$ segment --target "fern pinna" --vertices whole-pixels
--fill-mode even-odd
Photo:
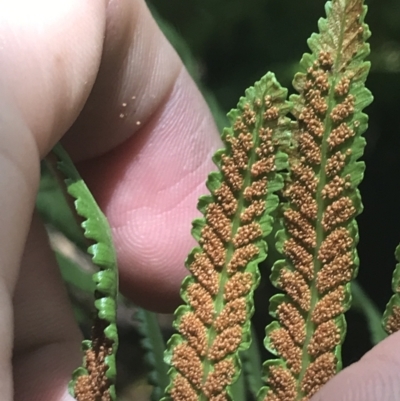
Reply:
[[[398,263],[393,274],[392,287],[394,294],[389,301],[386,308],[385,312],[383,316],[383,326],[385,330],[389,335],[400,330],[400,245],[398,245],[395,252],[396,259]]]
[[[118,276],[115,251],[113,246],[110,228],[107,221],[86,185],[80,176],[73,163],[59,143],[52,151],[57,159],[57,167],[64,177],[68,194],[73,197],[76,212],[83,220],[81,225],[84,230],[84,234],[91,244],[88,248],[87,252],[92,255],[92,261],[100,270],[92,276],[95,283],[95,306],[97,310],[97,315],[93,324],[91,340],[83,340],[82,347],[85,354],[82,367],[75,370],[69,387],[71,395],[75,397],[77,401],[116,401],[115,387],[116,373],[115,357],[118,345],[118,340],[116,324],[116,311],[118,288]]]
[[[166,360],[172,365],[168,399],[175,401],[229,400],[227,387],[235,381],[240,371],[238,351],[248,348],[250,341],[250,317],[253,312],[252,294],[259,280],[257,264],[266,257],[265,237],[271,230],[272,219],[268,214],[277,207],[278,200],[274,192],[282,187],[282,178],[275,172],[285,166],[285,156],[275,150],[275,142],[287,132],[289,122],[285,116],[290,109],[286,99],[287,91],[280,87],[273,74],[269,73],[251,88],[246,91],[246,96],[240,99],[237,109],[229,113],[233,128],[224,130],[223,138],[227,148],[216,153],[214,160],[222,172],[209,175],[208,185],[211,195],[200,199],[199,208],[206,218],[194,222],[193,235],[201,246],[192,251],[187,260],[187,266],[192,275],[186,278],[182,287],[182,296],[187,304],[176,311],[175,327],[180,332],[171,338]]]
[[[350,301],[350,281],[355,275],[359,264],[355,247],[358,239],[357,227],[354,217],[363,209],[357,187],[363,176],[364,164],[356,161],[362,154],[365,142],[361,135],[367,127],[367,116],[360,111],[371,102],[372,96],[364,86],[370,65],[363,60],[369,53],[369,46],[365,43],[370,34],[368,27],[363,22],[366,10],[361,0],[334,0],[326,5],[327,18],[319,21],[320,33],[312,35],[308,43],[313,54],[304,54],[301,64],[303,71],[295,76],[294,85],[299,94],[291,97],[294,106],[293,113],[297,121],[297,129],[294,133],[298,151],[290,159],[290,181],[284,191],[288,204],[284,213],[284,230],[279,233],[277,246],[286,259],[275,263],[271,276],[272,282],[286,293],[274,296],[271,300],[271,314],[278,319],[267,327],[266,347],[281,358],[266,362],[268,386],[260,393],[260,399],[266,401],[288,401],[307,400],[341,368],[340,351],[346,328],[343,313],[348,309]]]

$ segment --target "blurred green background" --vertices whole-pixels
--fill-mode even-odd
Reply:
[[[234,107],[246,88],[251,85],[270,69],[275,73],[279,81],[291,91],[291,80],[302,54],[307,51],[307,40],[312,32],[317,32],[317,20],[325,14],[323,0],[148,0],[149,4],[164,31],[188,65],[190,72],[205,91],[206,96],[220,126],[224,123],[223,115]],[[382,312],[392,293],[390,285],[392,272],[395,265],[394,250],[400,239],[400,25],[400,0],[370,0],[365,3],[370,7],[366,20],[372,32],[370,41],[372,69],[367,84],[375,98],[374,103],[366,110],[370,117],[370,124],[366,136],[368,142],[364,157],[367,167],[364,180],[360,187],[365,210],[358,218],[360,234],[359,254],[361,262],[358,280]],[[371,347],[365,319],[362,315],[350,310],[348,314],[348,334],[344,348],[344,366],[358,359]],[[258,309],[255,320],[259,335],[263,336],[267,306],[265,295],[269,284],[263,282],[258,292]]]

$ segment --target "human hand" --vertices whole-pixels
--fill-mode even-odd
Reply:
[[[37,0],[0,1],[0,162],[1,252],[0,283],[0,392],[2,401],[56,401],[69,398],[66,389],[72,370],[81,364],[80,333],[73,319],[70,307],[42,226],[35,216],[30,227],[39,178],[39,162],[60,138],[110,220],[118,253],[122,292],[141,305],[162,311],[172,311],[179,302],[179,286],[186,273],[183,262],[194,241],[190,235],[191,221],[196,215],[197,196],[206,192],[205,179],[212,167],[211,156],[220,145],[219,136],[205,103],[174,51],[156,26],[143,0]],[[16,395],[12,395],[12,370]]]
[[[183,261],[194,242],[189,234],[191,220],[197,215],[195,207],[198,195],[205,192],[204,182],[208,171],[212,169],[210,156],[219,145],[219,137],[206,106],[175,53],[160,33],[142,0],[69,0],[57,1],[0,0],[0,200],[1,213],[0,322],[0,388],[3,401],[67,400],[66,386],[72,371],[81,362],[80,333],[74,322],[68,301],[42,226],[35,216],[31,222],[39,178],[39,162],[61,138],[109,219],[118,252],[122,289],[126,295],[145,306],[162,311],[171,311],[178,301],[178,289],[185,272]],[[398,372],[400,340],[398,335],[393,335],[326,385],[312,401],[394,401],[398,398],[399,376]],[[12,393],[12,371],[14,375],[15,396]]]
[[[373,348],[358,361],[342,371],[324,386],[310,401],[400,401],[400,332],[393,334]],[[366,333],[360,333],[360,335],[369,335]]]

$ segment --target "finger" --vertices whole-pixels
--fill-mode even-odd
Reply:
[[[14,303],[15,339],[13,357],[15,401],[58,401],[67,399],[67,385],[73,370],[80,365],[81,356],[80,347],[81,336],[73,316],[65,288],[63,284],[52,252],[49,247],[46,232],[36,217],[35,217],[28,236],[27,245],[23,253],[20,278],[16,286],[13,303]]]
[[[0,336],[2,343],[0,351],[0,387],[3,400],[12,401],[11,352],[13,345],[13,324],[12,299],[22,253],[30,222],[39,179],[39,160],[72,123],[84,104],[96,75],[100,61],[105,25],[105,2],[84,0],[66,0],[62,2],[18,0],[14,1],[0,1],[0,181],[2,190],[0,194],[1,225],[0,244]]]
[[[16,0],[14,1],[0,1],[0,63],[1,69],[0,82],[7,91],[9,100],[20,112],[22,118],[32,135],[40,154],[43,156],[65,132],[76,118],[84,104],[95,80],[101,59],[105,26],[107,1],[79,0],[67,0],[60,2],[53,2],[49,0],[38,0],[33,2],[28,0]]]
[[[195,89],[187,77],[182,75],[173,90],[166,106],[161,109],[153,121],[149,121],[139,134],[128,140],[119,148],[93,161],[87,162],[81,165],[81,171],[110,222],[117,248],[121,279],[121,290],[135,301],[148,308],[169,313],[178,303],[179,286],[183,278],[187,273],[183,264],[189,250],[196,244],[190,235],[192,219],[199,214],[196,209],[197,199],[200,194],[206,193],[205,180],[211,168],[211,156],[217,145],[216,132],[211,119],[204,119],[198,112],[199,106],[192,111],[195,101],[190,95]],[[206,111],[205,105],[200,108]]]
[[[76,158],[104,153],[120,143],[142,137],[142,142],[130,147],[144,150],[141,164],[137,160],[114,167],[114,172],[121,174],[101,183],[89,172],[97,169],[101,159],[87,167],[87,176],[94,188],[100,188],[96,193],[110,218],[115,234],[121,264],[122,288],[128,295],[137,294],[134,299],[170,310],[176,305],[178,285],[185,274],[183,261],[193,242],[189,234],[190,222],[197,214],[195,207],[197,196],[205,191],[203,182],[211,168],[210,155],[219,144],[216,130],[206,106],[194,85],[183,70],[180,60],[157,28],[143,1],[116,0],[109,3],[106,15],[102,15],[102,5],[97,1],[97,8],[87,0],[74,19],[72,12],[58,18],[52,23],[38,19],[38,26],[50,27],[46,35],[39,30],[18,31],[19,24],[11,24],[19,41],[11,40],[7,50],[14,55],[15,62],[7,61],[5,78],[11,93],[15,93],[15,102],[27,127],[27,136],[39,150],[36,154],[43,155],[71,122],[83,103],[96,74],[105,31],[105,45],[99,76],[89,101],[66,143]],[[161,171],[171,165],[169,172],[150,189],[147,180],[156,174],[143,175],[144,165],[153,148],[158,156],[166,144],[161,163],[155,160],[149,171]],[[24,160],[22,151],[18,160],[27,168],[29,175],[38,170],[37,157],[30,151]],[[59,70],[47,62],[59,54],[66,55],[63,59],[68,68]],[[117,229],[117,219],[132,212],[132,217],[121,231]],[[42,42],[46,44],[37,51],[24,56],[25,49]],[[118,180],[122,185],[117,196],[107,196]],[[128,206],[125,198],[134,199],[134,193],[140,193],[139,201]],[[143,199],[147,199],[148,213],[140,213]],[[29,77],[29,84],[26,88],[18,76]],[[148,237],[150,225],[157,234],[155,238]],[[149,287],[156,290],[153,298],[147,296]],[[146,133],[144,128],[134,134],[140,127],[151,127],[151,135]],[[88,12],[88,22],[82,23],[83,12]],[[160,205],[160,196],[166,199],[165,205]],[[102,129],[92,124],[100,120]],[[138,178],[132,186],[132,173]],[[89,136],[92,131],[98,134],[95,138]],[[33,111],[28,107],[36,101]],[[52,12],[41,12],[48,17]],[[127,102],[127,93],[132,102]]]
[[[377,345],[363,357],[360,361],[355,363],[341,372],[325,385],[310,401],[394,401],[399,400],[400,388],[400,333],[395,333]]]
[[[81,114],[70,131],[63,139],[63,143],[75,160],[88,159],[106,153],[133,136],[150,120],[154,119],[155,114],[166,103],[178,76],[183,68],[182,62],[151,16],[144,0],[113,0],[107,8],[105,36],[101,63],[95,84]]]
[[[0,207],[2,211],[2,232],[7,233],[1,241],[0,248],[3,264],[0,277],[4,277],[7,290],[11,293],[18,268],[18,263],[28,228],[39,179],[39,161],[61,136],[76,118],[88,95],[97,73],[100,62],[105,25],[106,1],[68,0],[62,2],[17,0],[15,1],[0,1],[0,149],[1,185],[8,190],[0,193]]]
[[[189,251],[195,244],[190,234],[192,219],[200,214],[196,209],[198,196],[207,192],[205,181],[208,173],[215,168],[211,161],[212,154],[220,145],[219,136],[210,113],[200,93],[182,65],[180,60],[155,23],[144,1],[121,0],[110,4],[103,58],[98,77],[84,110],[66,137],[64,143],[76,160],[96,156],[77,165],[110,222],[117,248],[121,277],[121,290],[136,302],[148,308],[165,312],[173,310],[179,302],[179,287],[182,279],[187,273],[183,263]]]

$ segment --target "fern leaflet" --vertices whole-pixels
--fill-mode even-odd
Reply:
[[[285,293],[272,297],[270,312],[277,319],[267,327],[266,348],[281,358],[265,362],[268,386],[260,391],[260,401],[306,401],[341,368],[340,351],[346,328],[343,314],[350,306],[350,280],[355,276],[359,263],[355,247],[358,239],[358,234],[355,216],[363,210],[357,187],[363,176],[364,164],[356,161],[362,154],[366,142],[361,136],[367,125],[367,116],[360,111],[372,101],[372,96],[364,86],[370,65],[363,60],[369,53],[369,47],[366,41],[370,35],[369,29],[363,22],[367,10],[362,0],[334,0],[326,5],[327,18],[319,21],[320,33],[312,35],[308,43],[312,53],[304,55],[301,61],[302,72],[296,74],[293,85],[300,95],[292,95],[293,112],[298,124],[293,136],[297,144],[297,150],[289,159],[290,171],[289,182],[283,193],[289,202],[284,212],[284,230],[277,234],[277,247],[286,259],[275,263],[270,280]]]
[[[57,159],[57,167],[65,178],[66,190],[75,200],[74,204],[77,214],[83,218],[82,226],[86,238],[92,243],[86,251],[92,255],[92,261],[100,270],[92,276],[95,283],[95,306],[97,310],[97,316],[94,322],[91,340],[84,340],[82,346],[85,353],[82,367],[75,370],[69,386],[71,395],[75,397],[77,401],[116,401],[115,387],[116,371],[115,357],[118,345],[118,340],[116,324],[116,302],[118,290],[118,275],[115,252],[112,241],[111,233],[108,223],[89,190],[77,171],[73,163],[61,145],[57,144],[52,151]]]
[[[187,304],[178,308],[174,325],[179,332],[170,339],[166,360],[171,366],[171,385],[167,388],[168,398],[174,401],[226,400],[230,398],[228,389],[241,373],[238,352],[248,348],[250,341],[250,318],[253,312],[252,294],[259,280],[257,265],[266,257],[265,236],[271,231],[272,219],[268,214],[277,207],[278,200],[274,192],[282,187],[282,178],[275,172],[285,166],[285,156],[274,149],[277,138],[286,134],[290,122],[285,116],[291,107],[286,100],[287,91],[281,88],[273,74],[269,73],[251,88],[246,91],[246,96],[240,99],[237,110],[231,111],[228,116],[232,122],[233,128],[224,130],[222,137],[227,148],[216,153],[214,160],[222,172],[210,174],[207,184],[212,196],[200,197],[199,208],[206,218],[194,221],[192,233],[201,246],[192,251],[187,260],[187,266],[192,275],[186,278],[182,287],[182,297]]]
[[[383,326],[386,332],[389,334],[396,332],[400,329],[400,245],[398,245],[395,252],[396,259],[398,262],[394,271],[393,276],[392,283],[392,287],[394,294],[391,298],[387,305],[383,318]]]

